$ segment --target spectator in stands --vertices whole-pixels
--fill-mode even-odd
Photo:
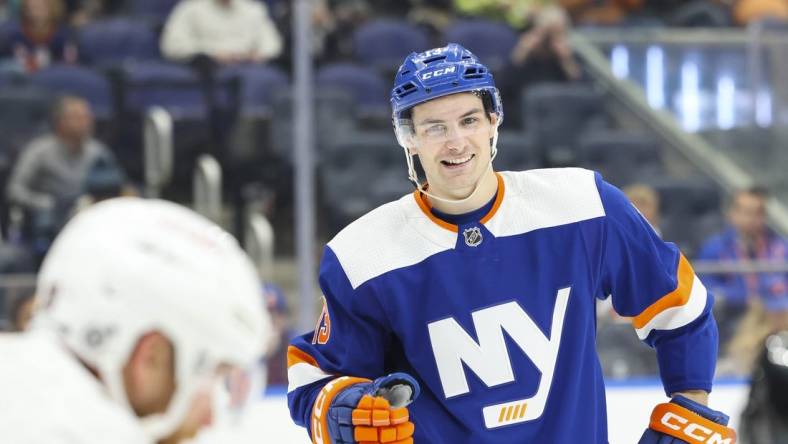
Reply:
[[[524,29],[535,10],[537,10],[540,2],[532,1],[520,1],[514,2],[510,0],[453,0],[454,9],[458,14],[463,15],[477,17],[482,17],[492,20],[502,20],[507,22],[511,26],[516,29]]]
[[[189,0],[178,3],[165,24],[161,40],[161,51],[164,56],[174,61],[188,63],[199,77],[209,112],[209,121],[214,155],[223,163],[226,151],[227,135],[234,124],[235,111],[224,108],[217,93],[221,72],[230,72],[238,65],[259,64],[278,57],[282,49],[282,39],[269,15],[265,3],[255,0]]]
[[[718,361],[717,371],[718,375],[739,376],[747,376],[751,375],[757,360],[761,345],[766,338],[775,331],[768,317],[768,313],[757,299],[750,302],[744,314],[737,323],[729,341],[720,348],[720,357]]]
[[[788,241],[767,227],[765,223],[767,191],[759,186],[735,192],[728,210],[729,227],[723,232],[709,239],[702,247],[698,259],[704,260],[734,262],[755,260],[783,263],[788,259]],[[766,317],[770,330],[775,330],[788,327],[788,273],[778,273],[710,274],[703,277],[707,287],[713,292],[722,303],[719,308],[720,339],[722,344],[733,334],[741,317],[746,311],[747,305],[756,300],[762,305],[766,312]]]
[[[581,79],[581,71],[569,45],[567,35],[570,24],[569,19],[565,11],[559,7],[553,5],[540,8],[534,18],[533,28],[523,33],[511,54],[508,66],[496,75],[498,86],[504,101],[511,103],[519,103],[521,91],[531,85],[543,82],[562,82],[575,81]],[[507,116],[507,121],[520,122],[520,107],[512,107]]]
[[[660,224],[660,216],[659,212],[660,202],[658,193],[650,186],[645,184],[636,183],[625,187],[622,190],[632,203],[651,225],[658,234],[661,235]]]
[[[7,44],[18,70],[29,73],[34,72],[55,62],[76,63],[78,55],[77,47],[67,27],[63,24],[64,8],[62,0],[23,0],[20,6],[21,10],[20,20],[11,25]]]
[[[101,17],[105,17],[120,13],[126,5],[124,0],[67,0],[66,5],[69,23],[74,27],[78,28]]]
[[[269,16],[265,4],[254,0],[192,0],[179,2],[165,25],[161,41],[161,49],[165,57],[178,61],[189,61],[199,56],[206,56],[219,65],[246,63],[260,63],[275,58],[280,54],[282,46],[281,36]]]
[[[781,0],[738,0],[733,7],[733,15],[736,23],[740,25],[745,26],[752,22],[765,19],[781,22],[788,22],[788,2]]]
[[[581,25],[596,25],[607,26],[619,24],[625,20],[630,13],[640,10],[646,2],[646,0],[561,0],[558,2],[569,14],[574,24]],[[663,0],[654,3],[658,4]]]
[[[353,52],[353,31],[361,24],[370,18],[373,12],[368,0],[314,0],[312,4],[312,13],[313,55],[321,63],[341,61],[352,58]],[[293,43],[292,23],[293,19],[293,2],[289,0],[270,0],[270,13],[284,36],[284,50],[280,58],[281,66],[291,66],[290,54]]]
[[[120,169],[113,155],[105,145],[93,137],[94,121],[90,106],[84,99],[74,96],[62,96],[55,101],[51,114],[52,132],[32,140],[23,150],[13,170],[6,190],[9,201],[25,209],[29,217],[29,225],[34,232],[33,237],[38,239],[39,233],[45,238],[53,236],[65,221],[77,199],[85,193],[86,180],[98,161],[108,168]]]

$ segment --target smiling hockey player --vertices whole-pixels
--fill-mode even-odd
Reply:
[[[595,347],[595,300],[610,295],[617,313],[630,317],[637,335],[656,350],[665,391],[673,400],[656,407],[641,443],[734,442],[735,433],[726,427],[727,417],[704,406],[712,384],[717,348],[717,330],[711,311],[713,300],[675,245],[663,242],[623,195],[594,172],[575,168],[496,173],[492,167],[503,108],[490,71],[469,51],[456,44],[408,56],[398,70],[391,98],[395,132],[406,154],[409,176],[417,191],[378,208],[348,226],[327,244],[320,269],[320,283],[326,299],[316,332],[295,339],[289,350],[289,407],[294,421],[307,428],[314,443],[568,443],[599,444],[608,442],[604,383]],[[421,183],[413,164],[416,156],[427,178]]]

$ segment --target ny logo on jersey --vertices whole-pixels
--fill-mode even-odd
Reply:
[[[482,408],[486,428],[492,428],[537,419],[542,415],[553,378],[569,296],[571,288],[565,288],[558,291],[552,316],[551,331],[548,338],[518,303],[514,301],[483,309],[471,314],[478,337],[478,344],[452,317],[428,324],[429,334],[440,378],[446,399],[470,392],[464,370],[463,363],[489,387],[493,387],[515,381],[514,374],[503,334],[504,330],[531,360],[542,374],[536,394],[530,398],[515,400]]]

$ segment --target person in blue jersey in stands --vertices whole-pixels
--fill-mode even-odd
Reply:
[[[608,443],[604,382],[595,347],[595,300],[610,296],[616,312],[631,319],[638,337],[656,350],[667,399],[644,422],[642,443],[735,442],[735,432],[726,426],[729,417],[706,406],[717,355],[717,329],[711,310],[714,301],[676,246],[663,242],[618,189],[607,183],[595,172],[577,168],[500,172],[493,170],[498,130],[505,114],[491,72],[469,51],[456,43],[408,56],[398,70],[391,96],[394,129],[405,152],[409,177],[417,190],[370,212],[340,231],[326,246],[318,274],[325,302],[315,331],[293,339],[288,351],[288,403],[293,420],[306,428],[313,443]],[[423,180],[416,174],[416,158],[427,178]]]

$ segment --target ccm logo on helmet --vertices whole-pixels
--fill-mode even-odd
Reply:
[[[693,422],[688,419],[683,417],[672,411],[666,411],[659,422],[666,427],[681,434],[675,436],[684,439],[690,438],[694,442],[709,444],[734,444],[735,440],[730,437],[725,437],[721,434],[707,427]]]
[[[456,72],[456,66],[446,67],[448,68],[439,69],[422,74],[422,80],[427,80],[431,78],[439,77],[447,74]]]

